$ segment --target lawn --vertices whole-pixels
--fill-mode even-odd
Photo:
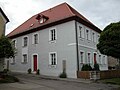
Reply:
[[[111,84],[120,85],[120,78],[111,78],[113,79],[109,79],[99,80],[104,83]]]

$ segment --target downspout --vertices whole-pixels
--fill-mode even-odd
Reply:
[[[78,43],[78,38],[77,27],[77,23],[75,19],[75,27],[76,39],[76,45],[77,57],[77,71],[79,71],[79,56]]]

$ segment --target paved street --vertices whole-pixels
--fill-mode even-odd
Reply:
[[[4,84],[0,84],[0,90],[115,90],[117,89],[113,89],[111,88],[115,88],[118,87],[113,85],[109,85],[98,83],[84,83],[69,81],[57,80],[43,79],[38,76],[25,75],[21,75],[23,74],[19,75],[15,75],[20,79],[20,82],[16,83]]]

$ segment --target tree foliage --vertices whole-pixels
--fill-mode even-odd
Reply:
[[[103,54],[106,55],[111,56],[117,58],[119,58],[120,60],[120,22],[116,22],[118,23],[112,23],[105,27],[102,33],[101,34],[99,39],[99,43],[97,45],[98,50]]]
[[[0,39],[0,58],[7,58],[14,57],[15,51],[13,46],[12,45],[11,41],[5,36],[1,36]]]

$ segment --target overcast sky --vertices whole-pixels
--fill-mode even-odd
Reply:
[[[95,25],[101,29],[102,30],[103,30],[105,26],[113,22],[117,22],[120,21],[120,0],[0,0],[0,4],[1,8],[2,8],[9,19],[10,21],[7,25],[6,30],[6,34],[7,34],[13,30],[29,18],[34,15],[41,12],[42,11],[46,10],[61,3],[65,2],[72,6],[75,9],[89,20]]]

